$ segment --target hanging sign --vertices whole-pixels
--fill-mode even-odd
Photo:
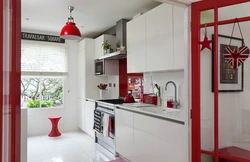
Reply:
[[[229,64],[235,69],[236,69],[241,65],[243,64],[245,60],[249,57],[250,51],[248,47],[245,44],[242,32],[237,18],[236,17],[232,32],[231,37],[229,44],[225,49],[223,56],[227,62]],[[233,49],[231,45],[231,42],[235,26],[236,22],[238,24],[239,30],[243,41],[243,45],[239,48],[235,48]]]
[[[33,33],[21,32],[21,39],[29,40],[38,41],[52,42],[57,43],[65,43],[65,39],[63,39],[58,36],[49,35],[39,34]]]
[[[207,33],[207,24],[205,24],[205,36],[203,41],[198,43],[202,45],[201,50],[202,51],[206,48],[210,50],[211,50],[211,46],[210,45],[213,41],[212,40],[208,40]]]

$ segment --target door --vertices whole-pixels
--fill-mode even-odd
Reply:
[[[145,14],[142,15],[134,19],[127,23],[127,69],[128,73],[146,72],[147,57],[146,54],[146,18]]]
[[[225,59],[223,55],[227,52],[226,48],[230,43],[230,48],[237,50],[244,44],[250,46],[249,30],[250,28],[250,14],[249,9],[250,5],[249,0],[205,0],[191,4],[192,12],[191,18],[192,26],[192,41],[191,63],[192,69],[192,162],[250,162],[250,120],[249,122],[250,111],[249,107],[250,103],[249,99],[250,83],[249,73],[250,69],[250,59],[246,59],[244,63],[235,69]],[[201,51],[200,41],[204,39],[206,33],[209,40],[213,40],[213,43],[211,44],[212,50],[205,49]],[[238,20],[240,27],[236,23],[234,33],[232,33],[235,24]],[[241,33],[245,39],[242,39]],[[204,29],[207,25],[207,30]]]
[[[86,126],[85,124],[86,133],[91,137],[94,138],[95,136],[95,132],[93,128],[94,124],[94,115],[95,105],[95,101],[88,101],[86,98],[85,105],[85,113],[86,111],[85,116],[86,114],[85,119]]]
[[[146,50],[147,56],[147,71],[153,71],[172,70],[173,68],[173,34],[174,30],[173,29],[173,5],[167,4],[163,4],[151,10],[146,13],[146,44],[147,52]]]
[[[0,118],[0,152],[1,162],[20,162],[20,141],[21,135],[20,131],[21,127],[20,122],[21,113],[20,104],[20,84],[21,76],[20,78],[21,46],[21,0],[2,0],[0,3],[0,53]]]
[[[115,120],[116,141],[116,151],[120,154],[128,159],[128,160],[133,161],[134,161],[133,156],[134,158],[134,151],[133,146],[134,142],[133,137],[134,132],[133,129],[134,120],[133,115],[135,113],[119,109],[116,109]]]

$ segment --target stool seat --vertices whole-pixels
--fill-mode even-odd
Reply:
[[[58,124],[59,120],[63,117],[59,116],[51,116],[47,118],[50,119],[51,123],[52,123],[52,127],[51,131],[48,136],[51,137],[56,137],[61,136],[61,134],[58,129]]]

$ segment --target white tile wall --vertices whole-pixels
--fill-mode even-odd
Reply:
[[[167,91],[165,91],[165,86],[168,81],[174,81],[177,87],[177,99],[180,100],[180,101],[183,106],[183,96],[185,95],[184,88],[184,71],[176,71],[172,72],[160,72],[148,73],[144,73],[144,93],[150,93],[152,90],[151,82],[153,81],[153,84],[157,83],[160,86],[161,90],[161,94],[163,102],[163,105],[166,105],[166,101],[168,97],[174,97],[174,88],[173,84],[169,84],[167,88]],[[156,92],[156,89],[153,91]],[[152,79],[152,81],[151,81],[151,77]]]

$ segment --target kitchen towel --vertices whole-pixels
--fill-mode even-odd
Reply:
[[[103,133],[104,137],[108,137],[109,135],[108,131],[109,133],[109,115],[105,113],[104,112],[103,121],[102,119]]]

